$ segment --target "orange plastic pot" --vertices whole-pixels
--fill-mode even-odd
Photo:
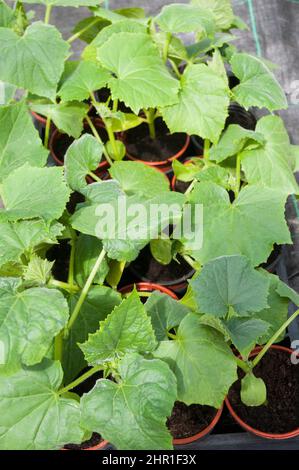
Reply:
[[[293,438],[299,436],[299,428],[287,433],[279,434],[275,434],[264,432],[254,428],[241,419],[235,411],[227,396],[225,400],[226,405],[231,415],[238,424],[245,430],[255,435],[266,439],[275,440],[283,440]],[[290,355],[295,351],[288,348],[282,346],[276,345],[272,345],[270,349],[275,349],[286,353]],[[249,356],[254,357],[261,351],[262,347],[256,347]]]

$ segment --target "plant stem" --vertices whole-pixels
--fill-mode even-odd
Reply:
[[[236,180],[235,193],[235,197],[237,197],[239,193],[241,180],[241,159],[240,152],[237,156],[236,165]]]
[[[94,172],[90,171],[89,173],[88,171],[88,175],[95,180],[95,181],[100,182],[102,181],[100,177],[97,176]]]
[[[70,260],[69,264],[68,283],[69,284],[72,286],[74,285],[74,271],[75,253],[76,241],[77,235],[76,237],[76,233],[71,227],[71,242],[70,240],[71,247]]]
[[[203,156],[206,161],[210,160],[209,159],[210,142],[210,140],[209,139],[205,139],[204,142],[204,154]]]
[[[92,131],[94,136],[97,140],[103,147],[103,152],[106,159],[110,166],[112,166],[112,161],[109,156],[104,144],[101,139],[98,133],[89,116],[87,115],[85,116],[87,123],[88,121],[89,126]]]
[[[176,335],[173,334],[169,332],[167,332],[167,336],[171,339],[176,340]]]
[[[181,79],[181,75],[177,66],[173,61],[169,59],[169,61],[176,75],[179,80]]]
[[[68,385],[58,391],[58,394],[61,395],[73,389],[80,384],[93,375],[97,372],[101,370],[103,370],[103,366],[95,366],[81,376],[76,379]]]
[[[52,5],[50,4],[49,3],[46,7],[44,21],[45,24],[48,24],[50,20],[51,11],[52,9]]]
[[[190,193],[193,189],[196,182],[196,179],[193,179],[191,183],[187,189],[184,194],[186,195],[190,194]]]
[[[156,138],[155,123],[154,125],[155,117],[155,109],[151,108],[148,110],[144,110],[147,120],[149,128],[150,136],[153,140],[154,139]]]
[[[110,143],[111,143],[115,159],[118,160],[119,160],[118,149],[117,149],[115,136],[112,130],[111,124],[106,120],[103,120],[107,131]]]
[[[56,287],[65,290],[70,293],[74,293],[79,291],[80,290],[78,286],[74,284],[72,285],[68,283],[64,282],[54,279],[49,279],[51,280],[47,283],[51,287]]]
[[[246,374],[251,371],[251,367],[248,366],[243,360],[236,356],[235,355],[235,359],[239,368],[241,368]]]
[[[49,142],[50,129],[51,123],[51,119],[48,115],[46,122],[45,131],[44,145],[48,150]]]
[[[115,99],[113,102],[113,112],[117,112],[118,108],[119,101],[117,100],[119,99]]]
[[[163,59],[164,63],[166,63],[168,58],[168,51],[171,40],[171,33],[168,32],[166,36],[166,40],[164,44],[163,51]]]
[[[61,362],[62,362],[63,352],[63,331],[62,331],[55,337],[54,344],[54,360],[58,360]]]
[[[67,41],[69,43],[71,43],[77,39],[85,32],[93,26],[98,22],[100,21],[100,18],[96,18],[95,20],[85,27],[83,28],[79,31],[70,37]]]
[[[182,255],[182,256],[187,263],[196,271],[198,270],[198,265],[197,267],[196,261],[193,260],[189,255],[186,254]]]
[[[287,320],[278,330],[270,339],[265,345],[259,353],[254,359],[252,362],[252,367],[254,368],[260,361],[272,345],[292,322],[299,314],[299,310],[298,308]]]
[[[103,261],[105,257],[106,253],[104,249],[102,249],[102,250],[98,257],[88,278],[82,290],[79,298],[70,317],[69,321],[65,330],[65,337],[67,337],[69,331],[73,325],[77,318],[80,312],[82,306],[86,298],[91,286],[100,266]]]

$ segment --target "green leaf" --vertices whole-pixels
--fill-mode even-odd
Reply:
[[[163,6],[162,10],[154,19],[162,31],[173,33],[180,33],[203,32],[207,35],[213,32],[215,26],[214,17],[212,13],[209,10],[193,5],[178,3],[180,4],[172,4]]]
[[[256,148],[246,149],[242,152],[241,159],[241,164],[247,180],[251,184],[259,184],[282,192],[283,194],[288,195],[293,193],[298,194],[298,185],[293,174],[293,168],[288,157],[288,153],[291,148],[288,135],[283,122],[279,116],[274,116],[268,115],[259,120],[256,127],[256,131],[264,137],[265,144]]]
[[[65,382],[70,383],[87,365],[82,351],[77,344],[82,343],[88,339],[88,335],[94,333],[98,330],[100,321],[104,321],[107,316],[121,301],[121,295],[116,291],[104,286],[93,286],[90,290],[77,318],[69,333],[68,338],[64,341],[63,358],[63,367],[65,371]],[[70,311],[73,311],[80,294],[70,295],[69,302]]]
[[[76,241],[75,250],[75,263],[74,267],[75,275],[75,279],[79,286],[84,287],[88,277],[89,276],[102,249],[102,243],[98,238],[87,235],[80,233]],[[104,259],[92,283],[99,284],[103,284],[106,276],[108,274],[109,268],[106,259]]]
[[[104,146],[97,141],[95,137],[88,134],[85,134],[77,140],[75,140],[67,150],[64,161],[65,163],[65,173],[66,179],[69,185],[74,191],[78,191],[87,186],[86,176],[91,172],[97,169],[102,158]]]
[[[177,399],[187,404],[198,404],[207,405],[220,408],[227,393],[231,385],[237,380],[236,363],[232,352],[225,342],[221,334],[209,327],[205,326],[200,323],[200,316],[190,312],[181,322],[177,331],[175,340],[162,341],[154,354],[158,358],[162,359],[168,363],[176,375],[178,384],[178,394]]]
[[[90,44],[101,30],[106,27],[110,25],[110,22],[106,20],[102,20],[101,18],[95,18],[94,16],[90,16],[82,19],[77,23],[72,31],[75,34],[80,32],[80,40]]]
[[[117,112],[112,114],[110,121],[111,129],[114,132],[122,132],[133,128],[136,127],[143,122],[141,117],[135,115],[130,113],[124,113],[119,111]]]
[[[80,426],[80,406],[76,400],[60,397],[57,392],[62,381],[63,373],[59,362],[54,362],[46,359],[40,364],[30,368],[24,367],[14,375],[0,378],[0,405],[1,423],[0,450],[58,450],[68,443],[82,443],[84,431]]]
[[[10,27],[13,21],[14,17],[14,12],[5,2],[1,0],[0,3],[0,27]]]
[[[157,291],[154,291],[145,304],[146,311],[150,317],[155,334],[158,341],[168,340],[168,333],[172,329],[179,326],[181,322],[190,311],[190,309],[168,295]]]
[[[198,158],[184,164],[183,164],[178,160],[174,160],[172,164],[172,169],[173,167],[174,174],[178,180],[186,182],[189,182],[196,178],[198,174],[199,174],[203,167],[204,163],[202,159]]]
[[[42,286],[46,285],[49,280],[54,262],[55,261],[51,262],[46,259],[43,259],[35,255],[33,256],[24,270],[24,280],[27,281],[26,285],[30,283],[30,286]]]
[[[94,91],[106,86],[108,80],[111,75],[102,67],[98,63],[82,61],[63,84],[58,93],[63,101],[68,101],[77,100],[82,101],[89,98]]]
[[[166,419],[171,413],[176,397],[176,380],[166,363],[156,359],[147,360],[136,354],[131,354],[124,357],[120,363],[119,372],[122,380],[118,383],[107,380],[99,380],[93,389],[81,398],[82,422],[85,427],[101,433],[103,437],[111,442],[120,450],[159,450],[172,449],[172,438],[166,426]],[[120,429],[126,429],[126,432],[120,432]]]
[[[252,372],[245,375],[241,382],[241,399],[244,404],[251,407],[256,406],[260,406],[264,405],[267,399],[267,391],[266,386],[262,378],[256,378]]]
[[[115,142],[108,141],[106,144],[106,149],[109,155],[112,159],[116,161],[120,161],[125,157],[126,153],[126,148],[123,142],[119,140],[115,140]]]
[[[151,254],[160,264],[167,265],[172,261],[173,255],[172,249],[173,245],[173,241],[169,239],[160,238],[152,240],[151,239],[150,246]]]
[[[227,85],[221,76],[214,72],[211,68],[204,64],[198,64],[187,66],[181,78],[181,87],[179,93],[179,103],[161,108],[162,115],[167,125],[171,132],[184,132],[197,135],[205,139],[210,139],[213,143],[217,142],[224,127],[228,112],[229,98]]]
[[[250,353],[258,341],[261,336],[266,334],[269,329],[270,325],[266,322],[255,318],[233,318],[223,323],[228,331],[230,338],[233,344],[245,359],[247,359]]]
[[[122,162],[116,162],[110,167],[109,172],[112,178],[118,181],[123,191],[128,195],[139,193],[149,198],[165,192],[169,191],[169,183],[165,177],[165,175],[155,169],[138,162],[133,162],[126,161]]]
[[[69,47],[67,43],[63,40],[58,30],[53,26],[44,24],[40,22],[36,22],[29,26],[22,37],[11,30],[6,28],[0,28],[0,79],[36,94],[40,96],[44,96],[55,101],[57,83],[63,71],[64,63],[68,53]]]
[[[93,365],[100,364],[107,362],[112,362],[129,352],[137,352],[144,353],[152,351],[156,346],[156,341],[151,322],[139,297],[138,293],[134,290],[127,299],[124,299],[120,305],[116,307],[112,312],[104,321],[100,322],[100,328],[96,333],[89,335],[88,340],[80,346],[88,363]]]
[[[141,108],[146,108],[169,105],[177,102],[177,95],[179,87],[179,82],[171,76],[167,68],[163,63],[158,50],[153,43],[148,35],[139,33],[119,33],[111,36],[98,50],[97,57],[101,64],[113,74],[110,79],[108,84],[112,94],[112,99],[120,99],[137,114]]]
[[[0,267],[11,261],[20,262],[21,255],[25,254],[26,257],[30,257],[34,252],[38,250],[39,245],[43,243],[50,244],[55,244],[57,241],[57,237],[62,234],[63,226],[57,223],[48,224],[42,220],[38,219],[36,220],[0,223]]]
[[[210,166],[205,168],[196,175],[196,179],[201,182],[205,181],[209,181],[221,186],[226,189],[230,190],[235,188],[235,178],[232,174],[229,169],[218,166]]]
[[[22,165],[26,162],[33,166],[44,166],[47,160],[48,152],[43,148],[42,143],[34,126],[31,118],[27,111],[27,108],[24,102],[19,102],[8,106],[0,107],[0,182],[14,170]]]
[[[83,121],[87,113],[89,108],[86,103],[73,102],[67,103],[62,102],[57,104],[35,104],[31,105],[31,109],[37,113],[50,118],[54,123],[58,129],[71,136],[75,138],[79,138],[83,130]]]
[[[245,129],[238,125],[233,124],[228,126],[228,127],[222,135],[217,145],[215,145],[210,149],[209,156],[211,160],[215,160],[217,163],[221,162],[229,157],[234,156],[245,150],[246,152],[246,147],[250,146],[249,153],[253,147],[254,151],[256,147],[257,148],[261,148],[265,141],[262,133],[249,130]]]
[[[127,18],[137,19],[141,19],[145,18],[145,11],[143,8],[139,7],[125,7],[127,8],[115,9],[114,12]]]
[[[11,103],[11,101],[13,101],[15,95],[16,89],[17,88],[13,85],[0,81],[0,105],[7,105]]]
[[[123,18],[122,21],[117,22],[110,25],[102,29],[97,35],[94,39],[84,50],[82,54],[82,57],[84,60],[97,61],[97,49],[105,43],[114,34],[123,32],[128,33],[141,33],[146,34],[147,31],[144,25],[135,21],[129,20]]]
[[[254,267],[266,261],[271,252],[274,243],[280,244],[291,243],[290,234],[284,217],[285,199],[280,192],[258,186],[247,186],[241,190],[237,198],[231,203],[227,192],[221,187],[209,182],[201,182],[196,184],[190,196],[190,203],[203,204],[203,244],[200,250],[193,250],[192,255],[203,264],[216,257],[224,255],[241,254],[247,256]]]
[[[266,108],[270,111],[287,108],[287,101],[284,92],[271,71],[263,61],[258,58],[245,53],[234,54],[230,62],[232,67],[232,71],[241,83],[231,90],[234,94],[235,100],[247,109],[253,106],[260,108]]]
[[[13,172],[2,182],[1,195],[5,209],[0,209],[0,218],[16,221],[21,219],[38,218],[42,218],[48,221],[60,218],[64,210],[69,197],[69,190],[63,179],[63,169],[55,167],[51,168],[33,168],[26,164]]]
[[[65,325],[68,319],[69,313],[67,303],[62,294],[58,290],[43,288],[32,288],[22,291],[17,291],[21,280],[12,278],[0,278],[0,340],[4,347],[5,357],[4,370],[21,364],[32,365],[39,363],[47,353],[52,343],[53,338],[58,334]]]
[[[104,2],[101,0],[24,0],[23,3],[32,4],[52,5],[53,6],[71,7],[88,6],[97,6]]]
[[[230,28],[235,19],[232,7],[231,0],[192,0],[190,4],[196,5],[202,8],[209,10],[213,13],[216,23],[217,27],[222,30],[226,30]]]
[[[235,255],[231,256],[223,256],[212,260],[205,265],[199,275],[194,280],[189,281],[195,294],[201,312],[214,315],[218,317],[226,317],[232,308],[235,314],[242,316],[248,316],[249,313],[256,312],[268,307],[267,301],[269,281],[265,276],[254,269],[249,260],[244,256]]]

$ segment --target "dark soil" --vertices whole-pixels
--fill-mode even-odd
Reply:
[[[149,132],[148,125],[144,123],[130,130],[125,133],[125,142],[128,153],[134,157],[147,162],[159,162],[164,161],[178,153],[183,147],[186,141],[186,135],[183,133],[177,133],[171,134],[166,125],[161,118],[155,120],[156,134],[156,139],[151,139]]]
[[[192,182],[184,182],[177,179],[176,178],[175,185],[175,190],[176,192],[185,193],[186,191],[189,187],[191,183]]]
[[[109,89],[104,87],[104,88],[101,89],[96,91],[94,94],[96,101],[103,103],[106,103],[110,95],[110,91]],[[118,106],[118,110],[122,112],[128,113],[132,113],[132,110],[128,107],[123,102],[119,101]],[[109,106],[111,109],[113,103],[111,99]]]
[[[229,393],[229,399],[233,408],[239,417],[250,426],[260,431],[275,434],[287,433],[299,428],[299,365],[293,365],[290,360],[290,356],[284,352],[271,349],[264,357],[254,370],[255,376],[263,378],[267,387],[267,404],[259,407],[247,407],[240,401],[240,380],[244,375],[243,371],[239,371],[239,380],[232,387]]]
[[[58,133],[55,140],[53,142],[53,150],[57,158],[62,162],[64,161],[64,157],[66,153],[66,152],[75,139],[71,137],[66,134]],[[107,133],[105,129],[102,127],[94,123],[98,133],[104,143],[106,143],[108,139]],[[85,129],[83,133],[83,134],[87,133],[93,135],[91,130],[88,125],[85,125]]]
[[[71,248],[67,240],[60,240],[58,244],[53,246],[48,250],[47,255],[47,259],[50,261],[55,261],[52,271],[54,278],[60,281],[67,282],[69,265],[70,254]]]
[[[93,433],[91,438],[89,440],[82,443],[78,445],[79,444],[68,444],[64,446],[65,449],[72,450],[83,450],[89,448],[94,447],[102,442],[103,442],[103,440],[100,434],[96,433]]]
[[[280,246],[275,244],[273,249],[268,259],[265,263],[261,264],[261,267],[267,270],[272,273],[276,273],[277,267],[278,262],[281,254],[281,248]]]
[[[205,429],[211,423],[217,412],[214,408],[207,406],[196,405],[192,405],[188,406],[181,402],[176,402],[173,409],[172,414],[167,421],[167,425],[174,439],[176,439],[192,437]]]
[[[167,286],[175,284],[193,276],[194,271],[184,259],[178,255],[177,258],[179,262],[172,260],[170,264],[166,265],[163,265],[157,262],[152,256],[149,248],[147,245],[140,253],[137,259],[130,264],[129,269],[138,279],[144,282],[152,282]]]
[[[257,121],[254,115],[250,111],[246,111],[243,107],[236,103],[232,103],[229,107],[229,115],[227,119],[225,124],[225,128],[232,124],[237,124],[246,129],[251,130],[255,130],[256,125]]]

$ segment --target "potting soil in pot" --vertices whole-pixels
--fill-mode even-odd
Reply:
[[[72,450],[82,450],[97,446],[98,445],[103,441],[102,437],[97,433],[93,433],[91,438],[89,440],[85,441],[80,444],[69,444],[64,446],[65,449]]]
[[[271,349],[254,369],[254,374],[264,379],[267,389],[267,404],[257,407],[248,407],[243,404],[240,399],[240,379],[233,385],[229,393],[229,399],[234,410],[237,414],[244,422],[257,430],[273,434],[281,434],[293,431],[299,427],[299,365],[292,365],[290,357],[286,352]],[[240,370],[239,378],[243,377],[244,373]]]
[[[188,406],[181,402],[176,402],[173,409],[172,414],[167,421],[167,425],[174,439],[179,439],[191,437],[203,431],[213,420],[217,412],[215,408],[207,406],[193,405]]]

